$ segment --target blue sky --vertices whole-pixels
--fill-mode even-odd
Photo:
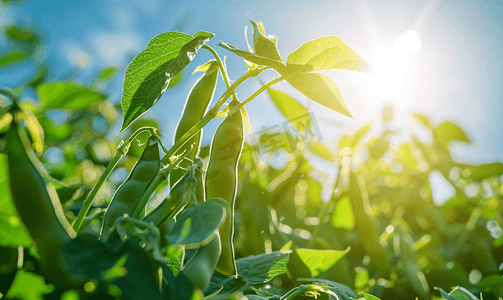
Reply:
[[[408,117],[411,110],[424,112],[436,122],[449,119],[461,125],[473,141],[472,145],[458,145],[452,150],[459,160],[476,163],[495,161],[503,159],[503,89],[502,85],[503,49],[503,5],[501,1],[463,1],[445,0],[387,1],[369,0],[347,1],[212,1],[103,0],[99,1],[50,1],[23,1],[11,9],[4,7],[0,14],[2,25],[14,20],[31,24],[43,29],[48,46],[46,52],[54,70],[53,78],[64,78],[72,69],[80,52],[90,57],[87,67],[77,79],[86,81],[103,65],[126,65],[133,55],[142,50],[150,38],[162,32],[178,29],[190,34],[200,30],[211,31],[217,35],[210,43],[222,56],[226,55],[231,79],[237,79],[246,69],[241,60],[215,45],[220,39],[245,50],[244,27],[248,25],[247,17],[264,22],[267,33],[278,35],[280,53],[285,57],[305,42],[324,36],[338,36],[375,67],[373,74],[362,74],[343,71],[328,71],[323,73],[332,77],[338,85],[346,102],[356,121],[344,117],[308,100],[285,83],[277,84],[276,88],[288,92],[311,110],[322,127],[323,142],[332,147],[339,135],[351,132],[379,114],[383,102],[390,102],[396,106],[398,117],[393,126],[416,130],[419,126]],[[165,94],[148,114],[162,120],[161,132],[170,143],[188,91],[198,76],[186,76],[181,85]],[[253,131],[259,131],[261,126],[280,125],[284,120],[263,94],[247,106]],[[397,38],[412,29],[422,45],[417,55],[402,57],[393,53]],[[0,78],[2,85],[14,87],[31,71],[27,68],[7,70]],[[119,75],[110,95],[115,102],[121,101],[123,75]],[[249,81],[238,91],[242,100],[260,85],[257,81]],[[189,67],[188,74],[198,65],[211,59],[210,53],[201,53]],[[263,74],[261,78],[266,81],[274,78],[274,73],[270,71]],[[217,125],[217,121],[210,123],[207,130],[211,133]],[[223,93],[223,84],[220,80],[216,95]],[[209,143],[211,134],[203,136],[203,142]],[[398,61],[401,65],[385,63]]]

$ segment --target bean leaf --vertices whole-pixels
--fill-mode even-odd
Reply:
[[[324,106],[332,110],[340,113],[351,118],[353,118],[346,105],[335,82],[327,76],[315,73],[302,73],[288,79],[287,80],[291,85],[307,97]]]
[[[160,34],[151,39],[145,49],[138,54],[129,65],[126,70],[123,95],[121,102],[123,110],[123,121],[121,132],[126,128],[141,115],[146,112],[157,102],[168,87],[170,80],[183,70],[192,60],[200,48],[215,35],[211,33],[202,31],[191,36],[183,33],[175,32],[168,32]]]
[[[165,236],[169,244],[183,244],[188,249],[200,247],[210,242],[215,235],[217,230],[221,227],[225,219],[226,209],[221,206],[216,202],[212,201],[208,201],[197,205],[187,208],[177,217],[177,221],[175,227]]]
[[[251,284],[260,284],[268,281],[279,275],[286,273],[286,266],[288,262],[291,251],[277,251],[267,254],[263,254],[241,258],[236,261],[238,273],[244,280]]]
[[[265,32],[262,30],[263,26],[262,22],[257,22],[249,20],[253,26],[253,32],[254,50],[257,55],[269,58],[280,61],[283,61],[283,59],[280,55],[276,46],[276,43],[269,39],[265,36]]]
[[[286,70],[285,65],[281,61],[262,56],[248,51],[240,50],[234,46],[228,43],[220,41],[219,46],[227,50],[232,52],[250,62],[260,65],[264,66],[271,67],[281,74],[284,74]]]
[[[303,72],[307,72],[330,69],[340,69],[354,71],[366,72],[368,65],[359,55],[339,38],[334,36],[330,36],[314,40],[306,43],[290,54],[287,59],[287,73]]]

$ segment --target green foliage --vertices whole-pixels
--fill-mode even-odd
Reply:
[[[205,44],[215,35],[202,31],[192,35],[178,32],[159,33],[131,62],[126,71],[122,101],[124,141],[110,140],[111,129],[118,119],[118,106],[110,103],[108,86],[121,67],[107,66],[98,71],[90,83],[48,80],[48,66],[40,65],[20,88],[0,90],[0,256],[0,291],[6,298],[103,299],[299,299],[450,299],[497,299],[503,297],[503,282],[501,274],[503,238],[501,162],[471,165],[453,160],[450,150],[452,142],[471,142],[461,126],[451,121],[433,123],[425,114],[412,114],[433,138],[431,143],[422,142],[403,126],[394,129],[394,107],[385,105],[380,118],[335,141],[339,149],[330,148],[316,136],[316,119],[293,97],[270,86],[284,80],[306,97],[342,115],[352,117],[335,82],[327,76],[311,72],[332,69],[365,72],[368,64],[338,37],[327,37],[308,42],[283,59],[278,50],[276,36],[266,35],[263,23],[250,20],[253,28],[253,43],[246,52],[222,41],[218,45],[243,59],[249,70],[231,84],[226,67],[215,50]],[[203,48],[215,58],[195,70],[206,72],[189,96],[172,147],[161,145],[157,121],[141,119],[141,115],[153,107],[167,89],[183,79],[184,70]],[[244,129],[249,122],[244,106],[264,90],[289,123],[291,131],[257,133],[255,144],[243,143]],[[10,47],[0,53],[0,66],[32,60],[42,41],[38,32],[15,24],[4,29]],[[280,74],[241,102],[235,93],[242,83],[269,68]],[[434,204],[430,186],[431,174],[438,171],[455,190],[455,195],[444,204]],[[202,128],[212,120],[225,115],[218,138],[214,138],[211,147],[198,145]],[[58,228],[66,224],[71,234],[63,245],[46,241],[54,238],[55,230],[48,233],[43,228]],[[226,90],[208,111],[219,73],[223,77]],[[338,173],[334,176],[315,166],[318,157]],[[23,91],[32,88],[39,101],[25,101]],[[6,143],[15,132],[26,138],[19,144]],[[98,237],[101,229],[109,218],[108,236]],[[49,198],[54,210],[38,209]],[[145,165],[145,153],[152,152],[152,166]],[[285,163],[279,166],[271,162],[279,155]],[[37,184],[26,185],[28,172]],[[410,136],[396,144],[395,136]],[[19,201],[22,194],[36,195]],[[78,237],[68,227],[72,222]],[[23,153],[30,158],[22,164]]]
[[[131,123],[148,110],[158,101],[169,85],[169,81],[182,71],[192,60],[200,48],[215,35],[207,32],[198,32],[191,36],[183,33],[173,32],[167,32],[158,35],[151,39],[145,49],[137,55],[129,65],[126,72],[123,95],[121,103],[123,110],[123,122],[121,132]]]

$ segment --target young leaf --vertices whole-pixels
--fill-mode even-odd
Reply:
[[[82,110],[88,109],[91,104],[104,100],[105,96],[87,87],[70,82],[51,82],[47,83],[44,83],[37,86],[37,90],[42,108],[47,109],[59,109]]]
[[[354,71],[366,72],[368,65],[366,62],[338,37],[332,36],[314,40],[306,43],[290,54],[287,59],[287,72],[291,74],[295,72],[308,72],[329,69],[340,69]]]
[[[261,284],[270,280],[279,275],[286,273],[286,266],[288,262],[291,251],[277,251],[267,254],[263,254],[241,258],[236,261],[238,273],[244,280],[251,284]]]
[[[131,123],[148,110],[158,101],[167,88],[171,79],[184,69],[192,60],[200,48],[215,35],[207,32],[199,32],[191,36],[183,33],[175,32],[166,32],[158,35],[151,39],[145,49],[136,56],[127,68],[125,76],[123,96],[121,102],[123,110],[123,121],[121,132]]]
[[[220,41],[219,46],[227,50],[232,52],[250,62],[260,65],[270,67],[276,70],[278,73],[283,74],[286,72],[286,67],[281,61],[261,56],[257,54],[242,50],[240,50],[231,44]]]
[[[349,111],[335,82],[327,76],[314,73],[303,73],[288,79],[287,80],[291,85],[307,97],[324,106],[334,111],[354,119]]]
[[[254,50],[257,55],[269,58],[280,61],[283,61],[283,59],[280,55],[277,49],[276,44],[265,36],[265,32],[262,31],[260,27],[264,28],[262,22],[257,22],[249,20],[253,26],[253,30]]]
[[[288,120],[292,120],[300,116],[308,115],[309,113],[307,109],[305,108],[294,99],[287,94],[281,91],[276,90],[271,88],[267,88],[267,92],[271,99],[275,105],[285,117]],[[304,132],[305,128],[301,127],[302,123],[301,122],[293,123],[293,124],[300,132]]]

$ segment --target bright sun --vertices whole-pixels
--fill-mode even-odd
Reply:
[[[406,90],[411,83],[416,63],[415,55],[419,54],[422,48],[422,41],[418,33],[412,30],[408,30],[397,37],[392,45],[387,45],[381,44],[375,46],[371,56],[368,60],[372,67],[371,73],[375,76],[375,85],[378,97],[382,99],[388,98],[396,98],[400,96],[402,91]]]

